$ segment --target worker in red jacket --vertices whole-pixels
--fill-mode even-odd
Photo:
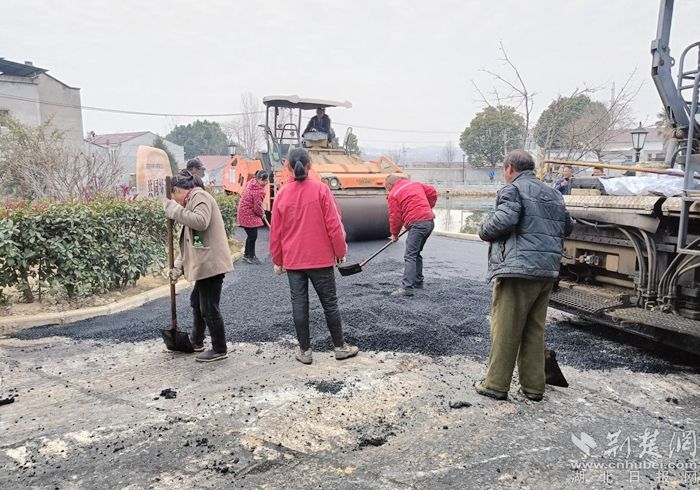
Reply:
[[[308,152],[304,148],[292,149],[287,158],[287,164],[294,175],[294,181],[287,184],[276,196],[273,207],[270,237],[270,250],[275,272],[279,275],[287,272],[291,293],[293,317],[299,345],[295,358],[303,364],[312,364],[312,354],[309,329],[309,308],[308,285],[309,280],[318,296],[324,310],[327,325],[331,335],[336,359],[341,360],[355,356],[359,351],[358,347],[349,345],[344,342],[340,313],[337,301],[334,265],[345,261],[347,250],[344,229],[337,204],[328,186],[321,182],[308,179],[308,174],[311,164]]]
[[[263,203],[265,198],[266,187],[269,179],[269,174],[263,170],[259,170],[246,186],[237,208],[237,219],[238,223],[245,231],[247,235],[243,259],[245,263],[260,265],[261,261],[256,257],[255,247],[258,235],[258,228],[263,227],[264,223],[265,211],[263,207]]]
[[[434,187],[413,181],[400,174],[390,174],[385,181],[385,186],[388,192],[388,201],[391,241],[396,242],[402,227],[408,229],[404,258],[405,268],[401,287],[392,292],[391,296],[412,296],[415,289],[423,288],[423,262],[421,253],[427,240],[434,228],[434,220],[435,216],[432,210],[437,200],[437,192]]]

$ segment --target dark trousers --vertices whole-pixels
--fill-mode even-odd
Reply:
[[[192,344],[202,345],[204,340],[205,328],[208,328],[211,339],[213,350],[219,353],[227,353],[224,323],[219,307],[224,273],[214,276],[196,281],[190,297],[190,303],[193,310],[193,315],[194,319],[191,337]]]
[[[300,348],[304,351],[310,349],[308,280],[310,280],[318,296],[324,310],[326,321],[335,347],[342,347],[344,343],[340,313],[337,301],[334,267],[316,269],[294,270],[287,271],[291,294],[293,317]]]
[[[411,288],[415,285],[422,284],[423,280],[423,261],[421,253],[428,238],[431,234],[434,228],[434,223],[431,219],[430,221],[420,221],[413,224],[408,231],[404,258],[405,264],[404,274],[402,284],[404,288]]]
[[[244,256],[250,258],[256,257],[255,250],[255,246],[258,235],[258,228],[243,227],[247,235],[247,238],[245,244]]]

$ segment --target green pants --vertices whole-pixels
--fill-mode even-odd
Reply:
[[[553,284],[552,280],[534,280],[519,278],[497,278],[494,283],[492,302],[491,333],[492,344],[488,364],[488,369],[485,387],[505,393],[509,391],[516,360],[517,358],[520,383],[523,390],[533,394],[543,394],[545,390],[544,349],[544,331],[549,298]]]

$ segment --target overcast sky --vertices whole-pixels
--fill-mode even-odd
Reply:
[[[418,146],[453,141],[483,105],[471,81],[488,91],[493,83],[480,69],[506,72],[498,61],[500,40],[520,70],[530,91],[536,92],[535,113],[541,112],[557,94],[568,94],[577,87],[602,87],[596,97],[608,101],[612,82],[619,87],[636,68],[635,83],[643,85],[633,105],[637,119],[652,124],[661,105],[650,77],[650,42],[655,36],[659,2],[654,0],[475,0],[389,1],[375,0],[331,1],[131,0],[82,2],[62,0],[3,0],[0,21],[0,57],[15,61],[31,60],[68,85],[80,87],[83,105],[140,111],[195,114],[238,112],[241,93],[249,91],[260,98],[273,93],[352,101],[353,109],[336,109],[328,112],[342,134],[340,123],[395,129],[445,131],[443,135],[356,129],[361,144],[378,147]],[[165,134],[175,125],[190,121],[187,117],[151,117],[83,111],[84,128],[98,133],[149,130]],[[678,0],[670,48],[675,56],[698,37],[697,21],[700,17],[700,1]]]

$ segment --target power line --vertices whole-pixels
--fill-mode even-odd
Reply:
[[[350,126],[354,128],[364,129],[371,130],[392,132],[405,133],[412,133],[435,134],[459,134],[461,131],[448,131],[426,130],[395,129],[389,128],[383,128],[364,126],[350,124],[346,123],[338,122],[333,123],[342,126]]]
[[[190,114],[149,112],[135,111],[98,107],[46,101],[40,99],[36,99],[0,93],[0,98],[3,98],[45,104],[43,105],[71,108],[85,110],[123,114],[149,116],[174,117],[230,117],[247,115],[252,114],[263,114],[264,111],[213,114]]]
[[[166,113],[137,111],[73,104],[48,101],[45,100],[0,93],[0,98],[30,102],[43,104],[49,106],[61,107],[92,111],[131,115],[169,117],[236,117],[255,114],[264,114],[266,111],[257,111],[232,113],[202,114]],[[459,134],[460,131],[415,130],[409,129],[383,128],[357,125],[339,122],[334,122],[336,125],[361,129],[379,131],[402,133],[427,134],[448,134],[452,135]]]

